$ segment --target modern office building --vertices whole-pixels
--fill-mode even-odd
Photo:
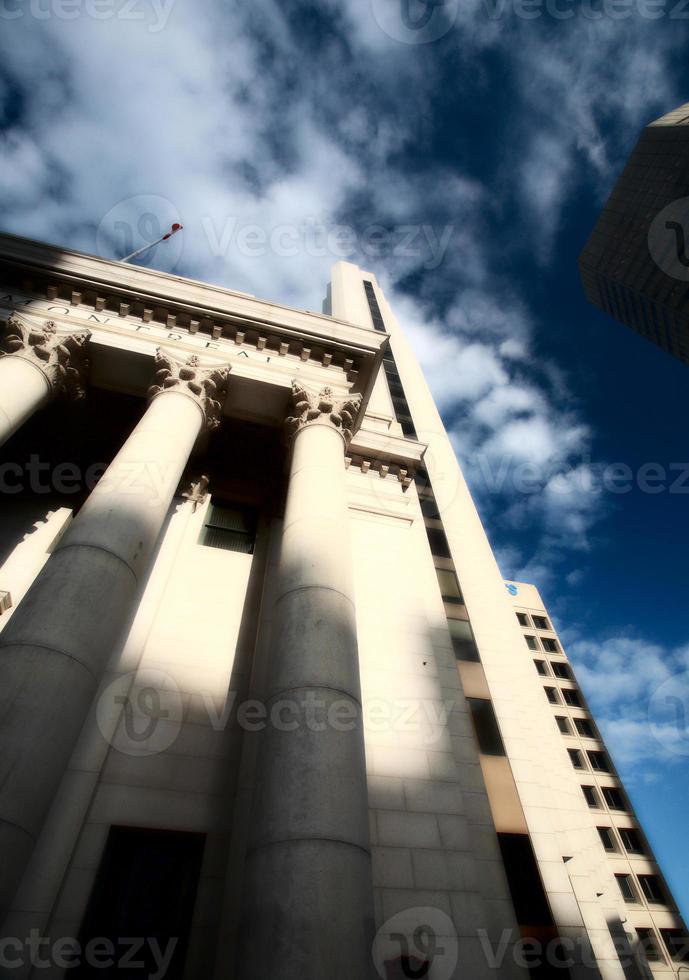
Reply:
[[[0,914],[0,976],[133,976],[267,980],[602,978],[674,977],[687,959],[684,925],[601,740],[535,587],[503,580],[423,374],[374,276],[348,263],[335,264],[323,314],[290,309],[234,291],[4,235],[0,239],[0,490]]]
[[[689,363],[689,155],[689,102],[651,123],[644,129],[593,230],[579,260],[581,277],[587,297],[593,304],[683,361]]]

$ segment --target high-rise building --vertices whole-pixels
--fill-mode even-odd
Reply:
[[[688,956],[683,923],[534,586],[504,582],[422,372],[374,276],[348,263],[335,264],[323,314],[291,309],[222,288],[3,235],[0,239],[0,438],[5,441],[0,468],[0,906],[4,923],[0,955],[13,976],[150,976],[286,980],[594,978],[673,977]]]
[[[689,191],[689,102],[651,123],[644,129],[597,222],[580,257],[579,265],[585,293],[592,303],[683,361],[689,364]]]

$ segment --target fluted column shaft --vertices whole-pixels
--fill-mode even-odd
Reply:
[[[245,910],[239,963],[241,980],[362,980],[370,976],[373,920],[366,777],[356,627],[345,479],[343,428],[340,414],[328,412],[312,406],[296,422],[273,619],[266,706],[269,722],[263,736],[257,772],[252,837],[246,861]]]
[[[85,355],[86,345],[90,335],[87,331],[74,334],[60,334],[52,321],[47,321],[40,326],[34,326],[13,313],[7,320],[0,322],[0,445],[10,438],[25,421],[55,395],[65,394],[74,399],[84,397],[83,381],[88,365]]]
[[[226,380],[226,372],[198,372],[195,367],[178,369],[159,357],[159,382],[150,406],[104,475],[0,635],[0,899],[0,922],[4,917],[86,715],[95,690],[117,638],[127,624],[169,506],[199,432],[209,421],[209,405],[218,406],[217,393]]]

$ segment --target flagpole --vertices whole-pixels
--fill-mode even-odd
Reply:
[[[182,225],[178,223],[174,223],[171,227],[171,230],[155,241],[147,244],[125,256],[119,261],[128,262],[140,255],[144,252],[170,238],[179,231],[183,229]]]

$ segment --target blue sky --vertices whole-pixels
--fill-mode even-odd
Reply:
[[[685,571],[689,525],[681,465],[689,465],[687,368],[586,304],[578,279],[576,257],[642,126],[689,98],[685,11],[675,2],[542,0],[449,0],[430,8],[411,0],[338,0],[204,4],[181,0],[4,0],[0,9],[0,226],[5,230],[113,257],[123,255],[171,220],[183,220],[185,231],[153,256],[152,265],[305,308],[319,309],[331,262],[347,257],[376,272],[419,354],[472,487],[506,577],[535,581],[548,604],[675,893],[689,911],[689,857],[685,832],[689,781],[688,738],[658,707],[668,690],[682,711],[689,706],[689,640]]]

